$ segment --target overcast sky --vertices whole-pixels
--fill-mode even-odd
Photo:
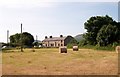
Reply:
[[[0,42],[6,42],[7,40],[7,30],[9,30],[9,35],[12,35],[16,33],[20,33],[20,25],[22,22],[23,26],[23,32],[27,32],[31,33],[34,37],[34,39],[36,35],[38,36],[38,40],[43,40],[45,36],[50,36],[52,35],[54,37],[61,35],[65,36],[70,35],[74,36],[78,34],[84,33],[86,31],[84,28],[84,22],[85,22],[92,16],[98,16],[96,15],[103,16],[108,15],[114,19],[116,21],[118,21],[118,0],[102,0],[104,1],[98,0],[92,0],[88,2],[87,0],[84,0],[84,2],[82,2],[79,0],[63,0],[59,1],[55,0],[0,0]]]

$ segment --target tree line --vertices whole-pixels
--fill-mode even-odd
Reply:
[[[120,23],[115,21],[116,20],[111,19],[113,18],[107,15],[105,16],[94,16],[89,18],[84,24],[84,28],[87,30],[86,33],[83,34],[83,40],[82,40],[79,42],[78,43],[75,39],[71,40],[67,46],[69,47],[73,47],[71,46],[75,45],[83,46],[87,45],[100,46],[106,46],[110,45],[115,46],[120,44]],[[21,33],[17,33],[13,35],[10,36],[10,45],[14,47],[21,46],[22,43],[23,45],[24,46],[30,47],[34,45],[38,45],[37,41],[35,44],[34,42],[34,38],[31,34],[27,32],[23,32],[21,35]]]

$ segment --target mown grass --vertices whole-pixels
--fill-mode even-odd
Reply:
[[[7,53],[2,53],[2,58],[3,70],[3,74],[84,74],[84,73],[88,74],[95,73],[95,74],[99,73],[99,64],[100,64],[105,61],[109,61],[107,62],[114,65],[115,66],[108,65],[109,70],[107,72],[105,69],[102,71],[100,72],[102,73],[104,72],[109,73],[109,71],[113,70],[113,72],[110,73],[112,74],[114,74],[117,69],[116,65],[117,63],[117,53],[109,51],[105,52],[106,51],[99,51],[91,49],[79,49],[79,51],[73,51],[72,49],[68,49],[68,52],[66,53],[59,53],[59,49],[57,48],[42,48],[40,49],[24,49],[24,52],[20,52],[20,49],[11,50],[3,51]],[[89,72],[85,71],[88,70],[88,69],[93,71],[87,71]],[[97,70],[92,70],[92,69],[96,69]],[[8,70],[12,69],[11,70],[11,71]],[[29,70],[30,68],[31,70],[31,71]],[[32,51],[34,50],[35,52]],[[93,66],[95,67],[90,67]],[[8,53],[9,52],[11,53]],[[114,70],[113,69],[114,67]],[[81,71],[83,72],[80,72]]]

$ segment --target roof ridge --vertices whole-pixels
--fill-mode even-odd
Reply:
[[[47,38],[42,41],[52,41],[59,40],[63,40],[67,37],[63,36],[65,37],[57,37]]]

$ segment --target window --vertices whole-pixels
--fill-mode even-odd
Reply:
[[[51,46],[54,46],[54,44],[51,44]]]
[[[63,46],[63,44],[60,45]]]

